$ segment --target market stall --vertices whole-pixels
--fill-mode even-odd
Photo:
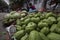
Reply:
[[[9,30],[8,28],[9,31],[7,31],[11,34],[9,34],[11,38],[14,38],[14,40],[60,40],[60,14],[58,14],[51,12],[37,12],[31,13],[24,11],[20,13],[14,11],[12,12],[11,13],[6,15],[4,18],[3,23],[7,26],[8,26]],[[7,24],[8,24],[9,25],[7,25]]]

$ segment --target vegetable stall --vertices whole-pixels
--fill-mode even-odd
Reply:
[[[14,11],[12,12],[9,14],[8,14],[5,16],[3,21],[4,25],[10,26],[9,25],[14,21],[15,23],[16,31],[12,37],[15,37],[16,40],[60,40],[60,14],[56,14],[52,12],[46,12],[40,13],[42,12],[32,13],[24,12],[18,13]]]

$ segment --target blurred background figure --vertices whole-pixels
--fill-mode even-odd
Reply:
[[[46,8],[47,10],[56,11],[54,10],[59,11],[60,9],[60,0],[48,0],[47,3]]]
[[[33,5],[31,4],[33,3],[29,3],[29,7],[28,5],[29,9],[28,7],[29,12],[35,12],[36,10],[35,6]]]

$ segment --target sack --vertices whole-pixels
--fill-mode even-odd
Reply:
[[[5,29],[8,31],[8,32],[10,36],[11,37],[16,31],[16,29],[14,25],[10,25],[10,26]]]

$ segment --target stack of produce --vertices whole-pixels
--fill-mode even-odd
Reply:
[[[60,40],[60,15],[59,14],[57,15],[51,12],[47,13],[48,12],[44,13],[38,13],[40,12],[34,14],[30,14],[24,17],[18,18],[16,20],[16,28],[17,32],[11,37],[14,37],[18,40]],[[19,17],[20,17],[20,16],[19,15]],[[10,19],[10,18],[9,17],[9,19]]]
[[[19,13],[15,11],[13,11],[8,14],[4,16],[4,18],[3,23],[8,26],[17,19],[18,19],[27,15],[26,12],[22,11],[24,12]]]

